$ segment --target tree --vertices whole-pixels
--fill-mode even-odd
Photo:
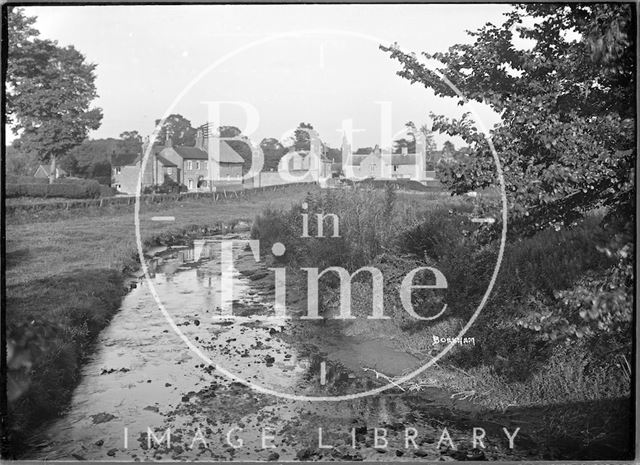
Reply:
[[[509,194],[510,231],[528,233],[550,226],[569,225],[589,210],[601,206],[610,207],[612,215],[630,218],[634,211],[633,180],[635,153],[635,131],[634,108],[629,102],[635,101],[635,34],[632,7],[627,4],[527,4],[514,7],[502,25],[488,24],[470,35],[476,39],[474,44],[454,45],[445,53],[423,53],[426,59],[440,61],[439,72],[463,92],[466,98],[489,104],[503,119],[493,130],[491,136],[503,166],[506,187]],[[445,165],[440,179],[456,194],[496,184],[495,169],[489,145],[467,114],[458,120],[434,115],[434,130],[462,137],[473,148],[465,164]],[[403,65],[400,76],[431,89],[439,96],[461,99],[436,73],[419,63],[416,57],[392,47],[380,47]],[[512,43],[514,27],[521,37],[535,40],[532,50],[517,50]],[[529,28],[520,26],[526,16],[535,18],[536,24]],[[580,37],[575,41],[565,31],[576,31]]]
[[[167,135],[168,133],[172,144],[176,146],[195,146],[196,129],[191,126],[191,122],[180,114],[170,114],[165,120],[161,127],[155,140],[155,143],[160,144],[165,144],[167,140]],[[155,124],[157,127],[161,120],[155,120]]]
[[[126,131],[120,134],[120,139],[122,139],[125,143],[138,144],[142,144],[142,137],[137,130],[132,130],[134,131]]]
[[[241,130],[238,128],[234,126],[221,126],[218,128],[220,137],[239,137],[241,134]]]
[[[393,142],[393,153],[397,154],[401,153],[403,149],[407,149],[408,153],[415,153],[416,147],[416,137],[417,130],[415,125],[411,120],[405,124],[406,137],[402,137],[398,139]]]
[[[309,123],[301,122],[298,126],[294,133],[294,150],[298,151],[303,150],[310,150],[310,136],[307,130],[314,130],[313,126]]]
[[[12,146],[7,146],[5,154],[6,170],[6,174],[22,176],[33,176],[33,175],[37,169],[38,161],[36,157],[32,154],[22,153]]]
[[[126,131],[120,134],[119,138],[123,141],[119,150],[126,153],[136,153],[141,152],[143,139],[139,132],[135,130],[131,131]]]
[[[33,153],[42,161],[51,163],[51,182],[55,176],[57,159],[82,142],[90,131],[99,128],[103,112],[98,108],[90,108],[91,103],[97,96],[95,85],[95,65],[87,63],[84,56],[72,46],[61,47],[54,41],[38,39],[39,32],[32,27],[36,18],[25,16],[22,9],[10,8],[8,14],[8,33],[7,88],[6,96],[8,121],[12,126],[12,131],[18,136],[13,145],[23,152]]]
[[[444,142],[442,152],[443,150],[443,155],[445,155],[449,157],[453,157],[456,151],[455,152],[455,148],[454,144],[450,141],[448,140]]]
[[[427,152],[436,151],[436,144],[434,138],[434,133],[425,123],[420,127],[420,131],[425,139],[425,147]]]
[[[608,212],[604,220],[613,230],[611,243],[605,252],[619,261],[606,275],[583,281],[580,285],[558,294],[557,305],[540,314],[533,313],[521,324],[554,337],[570,335],[580,337],[598,332],[628,332],[633,315],[633,229],[635,214],[635,107],[628,102],[635,102],[635,10],[630,4],[614,3],[554,4],[517,4],[501,25],[488,24],[471,35],[476,43],[453,46],[445,53],[423,53],[424,57],[441,63],[437,73],[420,64],[416,56],[404,53],[395,45],[381,48],[402,64],[400,76],[431,89],[439,96],[457,98],[461,104],[465,102],[439,75],[443,75],[470,99],[490,105],[502,118],[490,134],[503,168],[509,206],[510,237],[527,234],[552,226],[556,229],[572,225],[587,212],[603,206]],[[466,113],[460,120],[434,115],[434,130],[461,137],[471,146],[468,156],[442,166],[440,178],[455,195],[496,184],[495,168],[488,142]],[[514,28],[522,38],[534,40],[533,48],[527,50],[517,49],[512,42]],[[534,19],[533,27],[521,26],[526,16]]]
[[[63,168],[75,176],[96,179],[103,182],[111,178],[111,158],[113,154],[126,154],[139,155],[142,147],[135,136],[126,140],[111,138],[103,139],[87,140],[67,153],[60,161]]]
[[[280,159],[286,154],[287,150],[276,138],[265,138],[259,143],[264,155],[264,160],[263,171],[277,171]]]

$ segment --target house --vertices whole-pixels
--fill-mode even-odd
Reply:
[[[217,132],[209,131],[209,125],[204,125],[197,129],[195,147],[183,146],[173,146],[169,143],[159,152],[159,156],[175,164],[178,168],[178,182],[187,186],[188,191],[209,190],[217,186],[242,184],[242,169],[245,161],[226,141],[219,138]]]
[[[292,146],[288,152],[280,159],[278,167],[278,173],[285,172],[301,182],[315,182],[332,177],[332,162],[324,155],[323,145],[316,131],[310,129],[310,150],[295,150]]]
[[[111,163],[112,171],[111,186],[120,192],[132,194],[136,192],[139,173],[139,165],[140,155],[131,153],[119,154],[111,154]]]
[[[366,154],[359,150],[355,154],[351,152],[351,148],[346,139],[343,137],[342,152],[342,165],[344,176],[351,179],[361,179],[370,178],[386,180],[401,179],[409,179],[421,182],[427,182],[426,147],[424,136],[418,135],[416,139],[416,154],[409,154],[405,146],[400,154],[393,154],[389,149],[382,149],[377,145]]]
[[[159,185],[170,179],[177,183],[185,185],[189,191],[212,190],[219,186],[242,184],[242,171],[244,160],[226,141],[220,139],[217,134],[208,130],[209,125],[198,128],[195,147],[185,146],[173,146],[170,137],[162,144],[154,144],[150,149],[148,138],[143,144],[141,154],[118,154],[112,156],[112,186],[124,193],[135,194],[143,157],[149,149],[149,157],[146,162],[141,184],[142,189],[148,186]]]
[[[34,174],[34,177],[39,178],[49,178],[51,173],[51,169],[49,165],[40,164]],[[56,180],[58,178],[67,176],[68,174],[66,171],[56,166],[56,171],[55,176]]]
[[[143,154],[139,153],[114,153],[111,157],[112,176],[111,177],[111,186],[115,188],[120,192],[125,193],[132,194],[136,193]],[[142,177],[142,188],[153,185],[162,184],[169,178],[177,182],[179,174],[178,166],[174,163],[161,156],[159,153],[164,147],[163,145],[154,145],[151,149],[149,158],[145,166],[145,171]]]

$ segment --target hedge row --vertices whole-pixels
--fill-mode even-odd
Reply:
[[[43,184],[29,183],[31,184],[7,184],[5,187],[6,198],[17,197],[55,197],[75,199],[99,198],[101,194],[101,189],[99,184],[94,181],[81,181],[83,182],[65,183]]]
[[[5,178],[6,184],[49,184],[49,178],[38,178],[31,176],[24,176],[7,174]]]

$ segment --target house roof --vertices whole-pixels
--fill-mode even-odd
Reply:
[[[168,167],[176,167],[178,166],[174,163],[168,160],[164,157],[158,154],[157,156],[156,154],[156,158],[163,166]]]
[[[113,153],[111,156],[111,166],[124,166],[135,165],[138,160],[139,155],[134,153]]]
[[[207,152],[195,147],[181,146],[174,146],[170,148],[172,148],[178,155],[184,159],[196,159],[201,160],[199,159],[207,160],[208,156]]]
[[[160,144],[154,143],[152,147],[151,148],[151,154],[157,154],[163,150],[166,146],[162,144]],[[143,155],[146,148],[146,146],[143,146]]]
[[[220,157],[219,162],[223,163],[244,164],[244,159],[225,141],[220,141]],[[196,147],[178,146],[174,146],[173,149],[184,159],[208,160],[208,153]]]
[[[39,164],[37,171],[42,170],[48,177],[51,173],[50,169],[50,165]],[[58,174],[62,175],[66,175],[67,173],[66,171],[61,168],[57,167]]]

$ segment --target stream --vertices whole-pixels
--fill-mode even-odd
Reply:
[[[153,288],[178,329],[215,364],[210,365],[188,348],[159,309],[151,288],[142,275],[131,282],[131,289],[111,323],[98,337],[96,348],[84,366],[69,409],[39,433],[27,458],[45,460],[374,460],[488,460],[522,458],[526,451],[510,448],[502,426],[513,432],[516,426],[508,423],[487,425],[482,419],[478,408],[439,389],[426,388],[416,392],[394,388],[377,395],[342,401],[294,400],[257,391],[242,382],[248,382],[281,393],[300,396],[331,396],[358,393],[387,384],[366,366],[394,376],[421,364],[415,357],[386,346],[382,341],[343,336],[339,327],[323,321],[313,322],[274,318],[275,285],[273,275],[240,241],[234,250],[233,318],[220,316],[220,309],[229,304],[220,289],[220,240],[243,239],[244,235],[209,236],[195,242],[193,247],[180,246],[157,250],[148,263]],[[474,447],[472,435],[475,425],[486,429],[481,447]],[[294,314],[307,308],[304,297],[286,303]],[[215,368],[216,364],[241,379],[233,380]]]

